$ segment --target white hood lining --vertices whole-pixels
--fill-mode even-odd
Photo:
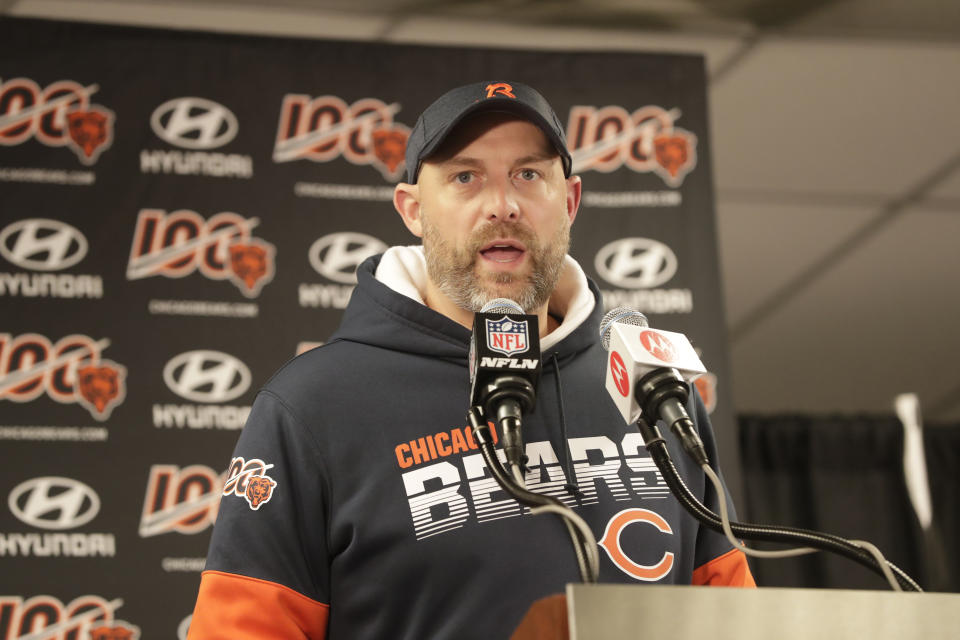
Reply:
[[[589,317],[595,305],[595,299],[588,286],[586,276],[577,262],[567,254],[564,260],[563,270],[554,292],[549,301],[549,314],[562,319],[560,326],[541,340],[541,349],[551,348],[571,333]],[[394,246],[385,252],[377,268],[376,279],[397,292],[424,305],[424,292],[427,282],[427,269],[422,246]]]

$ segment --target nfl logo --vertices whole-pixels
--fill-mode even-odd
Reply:
[[[490,349],[508,356],[527,351],[528,347],[528,321],[514,321],[505,316],[499,320],[486,319],[487,345]]]

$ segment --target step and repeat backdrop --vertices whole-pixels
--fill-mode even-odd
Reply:
[[[605,306],[629,305],[649,315],[652,325],[689,334],[711,371],[699,387],[712,412],[729,481],[739,486],[739,464],[729,391],[716,244],[703,60],[699,56],[490,50],[248,37],[13,19],[0,20],[0,502],[0,636],[3,640],[185,638],[229,457],[258,388],[284,362],[331,335],[352,292],[356,264],[393,244],[415,244],[391,206],[392,187],[403,176],[405,140],[420,111],[448,88],[480,80],[527,82],[548,96],[565,127],[586,194],[573,233],[573,254],[603,291]]]

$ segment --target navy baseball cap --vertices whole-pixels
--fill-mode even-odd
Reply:
[[[450,132],[469,115],[484,111],[497,111],[514,113],[536,125],[542,130],[561,157],[565,178],[571,175],[572,159],[566,145],[564,130],[555,113],[543,96],[533,88],[518,82],[489,81],[476,83],[456,88],[444,94],[425,109],[418,119],[408,138],[405,158],[408,183],[416,183],[422,162],[435,152]]]

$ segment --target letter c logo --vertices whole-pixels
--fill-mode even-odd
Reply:
[[[665,552],[660,560],[654,565],[642,565],[629,558],[620,546],[620,537],[624,529],[632,523],[643,523],[654,526],[661,532],[672,535],[672,530],[666,520],[655,512],[638,508],[630,508],[622,511],[614,515],[608,523],[602,538],[598,543],[606,552],[616,567],[635,579],[643,581],[657,581],[669,574],[674,563],[674,554],[670,552]]]

